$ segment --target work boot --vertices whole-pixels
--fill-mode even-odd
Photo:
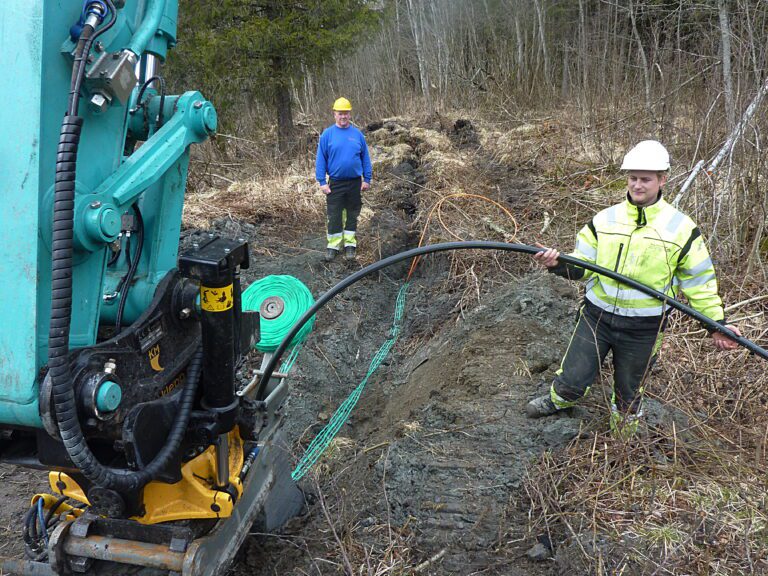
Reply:
[[[333,248],[328,248],[327,250],[324,258],[326,262],[330,262],[334,260],[338,254],[338,250],[337,250]]]
[[[551,415],[557,412],[560,409],[552,402],[550,393],[548,393],[530,401],[526,407],[526,413],[529,418],[537,418]]]
[[[351,261],[355,260],[356,256],[356,247],[354,246],[346,246],[345,249],[345,254],[344,256],[346,261]]]

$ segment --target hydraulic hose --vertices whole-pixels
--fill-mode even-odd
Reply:
[[[155,35],[162,19],[165,10],[166,0],[149,0],[146,4],[144,16],[141,23],[126,47],[138,56],[142,54]]]
[[[136,248],[136,252],[132,259],[128,256],[129,262],[129,269],[125,276],[120,283],[120,298],[115,323],[115,334],[121,332],[124,311],[127,301],[129,292],[142,254],[144,239],[144,221],[140,210],[137,203],[134,208],[137,224],[137,233],[138,239]],[[129,250],[125,253],[129,255]]]
[[[309,320],[334,297],[366,276],[398,262],[427,254],[460,249],[476,249],[499,250],[530,254],[535,254],[545,249],[527,245],[487,241],[461,241],[422,246],[396,254],[369,265],[342,280],[317,299],[314,305],[308,309],[285,336],[267,364],[261,377],[255,400],[263,400],[266,387],[280,359],[292,340],[302,327]],[[571,264],[610,278],[642,292],[692,317],[714,331],[720,332],[762,358],[768,360],[768,351],[749,340],[736,334],[724,326],[669,296],[623,275],[597,265],[566,255],[560,255],[559,261],[566,264]]]
[[[52,247],[52,281],[51,314],[48,348],[48,373],[51,379],[53,401],[60,435],[66,451],[73,463],[87,479],[99,486],[125,492],[133,492],[154,479],[179,449],[190,418],[202,367],[202,348],[198,349],[188,367],[187,378],[175,419],[165,444],[152,461],[143,470],[133,471],[108,468],[99,463],[87,444],[79,422],[69,358],[69,341],[72,307],[72,271],[74,202],[77,155],[83,119],[77,116],[82,82],[85,71],[85,63],[93,40],[112,26],[116,19],[116,9],[111,0],[105,0],[111,12],[111,21],[94,34],[94,18],[87,19],[77,43],[67,111],[62,124],[56,160]]]
[[[137,109],[143,107],[142,100],[145,92],[151,83],[158,82],[160,89],[160,94],[159,109],[156,126],[156,130],[159,130],[162,126],[164,122],[164,109],[166,94],[166,85],[163,77],[156,75],[150,78],[143,83],[140,88],[137,96],[136,105]]]

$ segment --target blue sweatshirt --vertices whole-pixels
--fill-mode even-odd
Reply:
[[[318,144],[316,163],[316,178],[320,185],[326,185],[326,175],[333,179],[353,179],[363,177],[364,181],[370,183],[372,176],[372,167],[365,138],[359,129],[351,125],[346,128],[340,128],[334,124],[323,131]]]

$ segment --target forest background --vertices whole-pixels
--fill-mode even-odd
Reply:
[[[289,157],[312,150],[318,131],[331,122],[330,105],[341,94],[354,102],[356,123],[362,124],[394,115],[433,115],[461,109],[504,126],[536,118],[555,117],[566,111],[570,124],[581,132],[580,144],[594,153],[594,166],[584,166],[585,174],[614,166],[627,148],[641,139],[654,137],[667,145],[673,157],[672,188],[678,187],[700,160],[712,161],[766,81],[768,3],[757,0],[666,1],[544,0],[308,0],[183,0],[180,7],[179,44],[167,69],[172,86],[197,86],[217,105],[225,132],[244,137],[258,130],[274,130],[278,152]],[[766,197],[763,193],[763,112],[742,130],[742,136],[715,173],[698,179],[709,192],[695,195],[693,218],[711,228],[723,256],[746,259],[762,268],[760,254],[765,252]]]

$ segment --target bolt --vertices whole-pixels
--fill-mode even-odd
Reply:
[[[112,56],[114,60],[116,60],[120,58],[120,53],[118,52],[114,52]]]
[[[112,358],[110,358],[104,365],[104,372],[108,374],[112,374],[115,372],[116,368],[116,360]]]
[[[105,77],[107,74],[107,72],[103,70],[101,71],[99,72],[101,73],[99,73],[101,77]]]
[[[96,43],[95,41],[94,47],[96,52],[103,52],[104,50],[104,46],[102,42],[98,41]]]
[[[95,209],[96,209],[100,208],[102,204],[101,201],[96,200],[90,203],[90,208]]]
[[[199,248],[199,244],[197,242],[193,242],[192,247],[193,245],[193,249],[197,250]]]
[[[183,320],[188,319],[191,315],[192,312],[190,308],[186,307],[181,310],[179,314],[179,318]]]
[[[230,253],[230,249],[228,248],[224,248],[224,252],[225,254],[229,254]]]
[[[238,242],[245,242],[245,239],[243,238],[238,238],[238,240],[237,238]]]
[[[213,238],[215,236],[214,233],[210,232],[209,231],[208,236],[209,238]]]
[[[195,101],[193,105],[195,109],[201,109],[203,106],[203,101]]]
[[[92,96],[89,102],[91,109],[96,113],[102,113],[106,111],[109,105],[109,101],[103,94],[97,93]]]

